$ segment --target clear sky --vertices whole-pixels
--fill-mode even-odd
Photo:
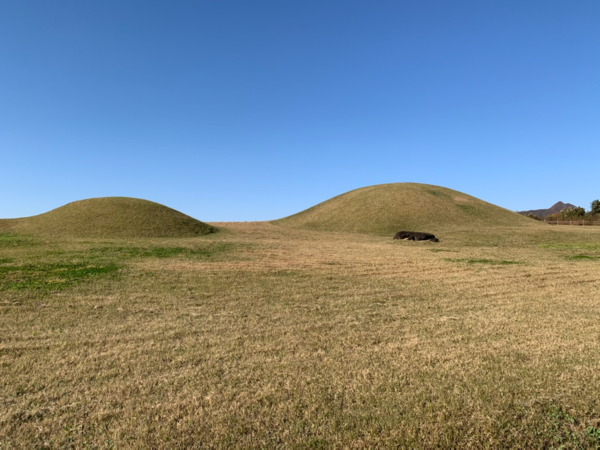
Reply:
[[[271,220],[291,214],[349,190],[375,184],[410,181],[446,186],[513,210],[545,208],[560,200],[585,206],[600,195],[600,0],[410,0],[203,0],[125,1],[1,0],[0,5],[0,218],[39,214],[74,200],[105,196],[139,197],[159,202],[205,221]]]

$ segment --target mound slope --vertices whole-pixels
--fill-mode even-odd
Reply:
[[[398,231],[419,231],[435,233],[454,228],[463,228],[505,226],[525,227],[534,226],[533,221],[515,212],[499,207],[463,193],[439,186],[413,183],[393,183],[360,188],[335,197],[296,214],[271,222],[282,226],[295,227],[325,231],[340,231],[384,235],[392,235]]]
[[[214,227],[195,219],[180,212],[160,204],[146,200],[123,197],[104,197],[84,200],[73,202],[43,214],[25,218],[0,220],[0,230],[18,233],[79,237],[183,237],[203,235],[216,231]]]

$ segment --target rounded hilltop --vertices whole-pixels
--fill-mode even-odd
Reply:
[[[213,227],[166,206],[146,200],[124,197],[105,197],[76,201],[40,215],[17,219],[5,219],[0,222],[0,229],[18,233],[76,237],[189,237],[208,234],[217,230]]]
[[[330,199],[298,213],[272,222],[277,225],[325,231],[339,231],[383,235],[392,235],[400,230],[434,232],[439,232],[447,229],[504,226],[524,227],[533,225],[533,221],[517,213],[486,202],[466,194],[439,186],[414,183],[394,183],[371,186],[353,190]]]

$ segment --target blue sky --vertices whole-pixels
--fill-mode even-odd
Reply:
[[[410,181],[449,187],[513,210],[549,207],[558,200],[586,206],[600,195],[600,1],[594,0],[399,1],[309,0],[81,1],[3,0],[0,4],[0,218],[39,214],[74,200],[105,196],[132,196],[157,201],[206,221],[275,220],[349,190],[375,184]]]

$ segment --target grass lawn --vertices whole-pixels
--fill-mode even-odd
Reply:
[[[74,447],[79,448],[172,448],[176,447],[299,448],[363,447],[443,448],[600,448],[600,228],[542,226],[472,231],[458,228],[439,234],[440,243],[395,241],[388,237],[300,230],[264,223],[222,223],[218,233],[200,237],[173,239],[78,239],[62,240],[2,233],[0,241],[0,448]]]

